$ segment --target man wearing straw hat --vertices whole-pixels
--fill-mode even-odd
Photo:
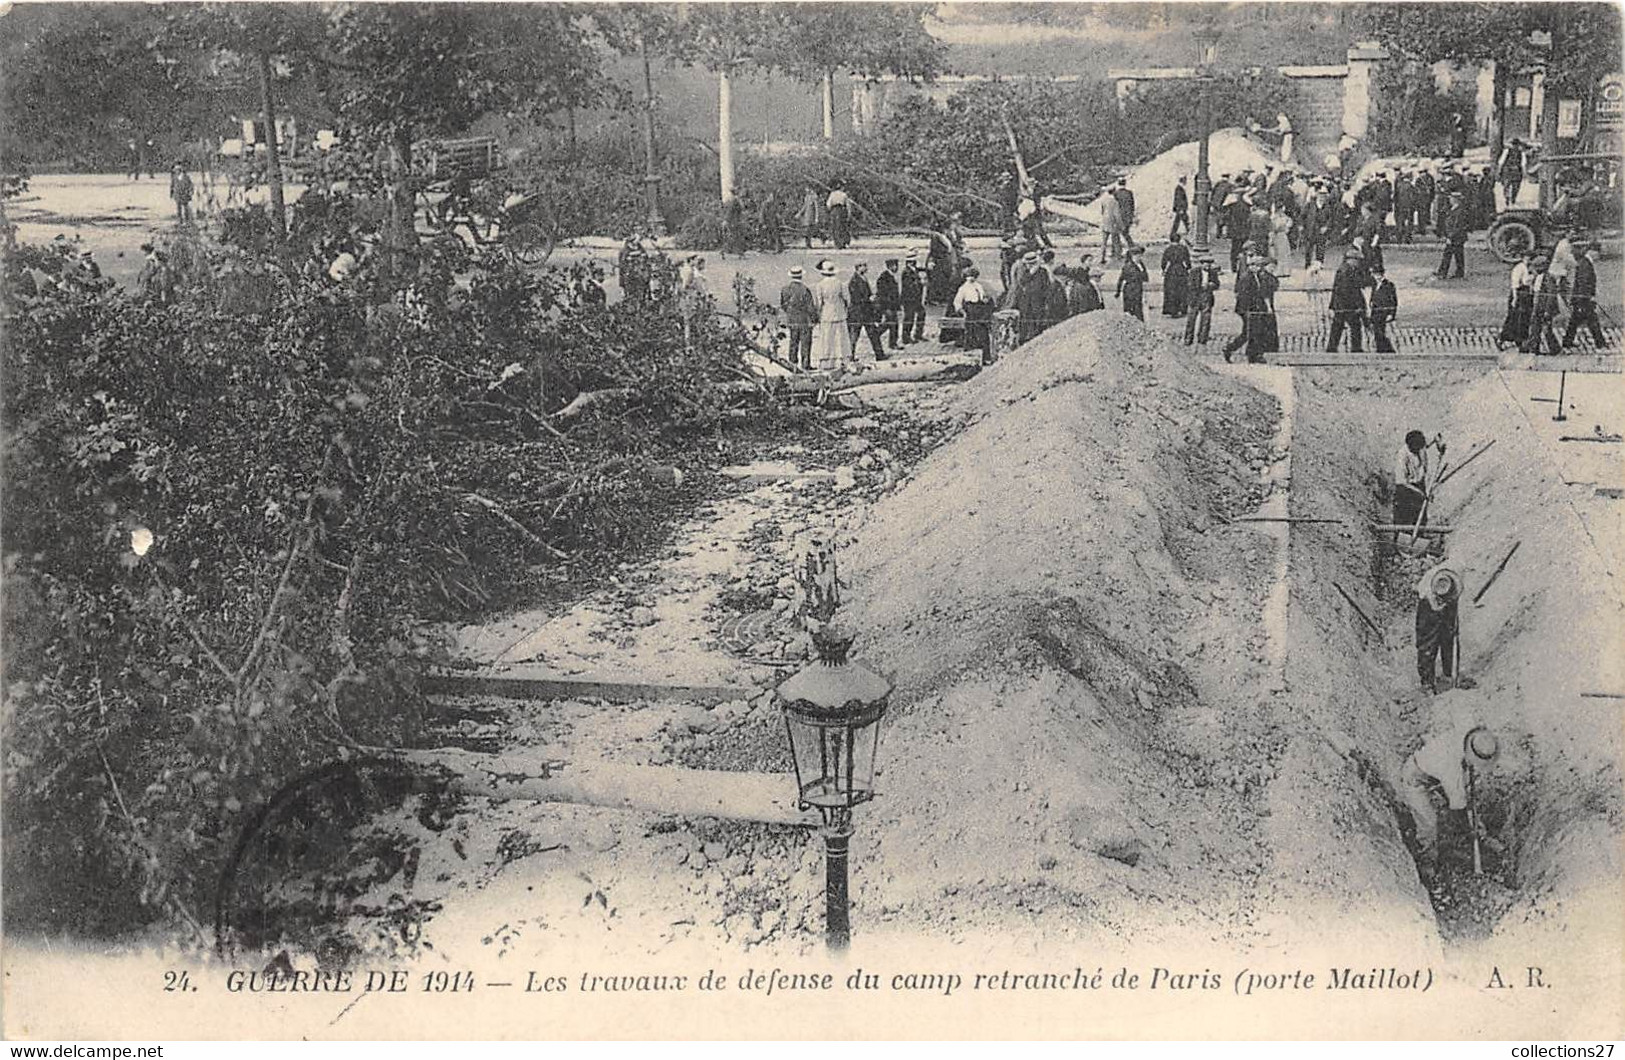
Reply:
[[[789,282],[781,289],[780,304],[788,331],[789,341],[789,361],[798,369],[810,369],[812,365],[812,339],[814,328],[819,318],[819,308],[811,290],[803,282],[803,268],[798,265],[789,269]]]
[[[1431,692],[1438,690],[1434,666],[1437,661],[1439,675],[1457,685],[1459,625],[1458,603],[1462,588],[1461,576],[1445,562],[1425,571],[1417,584],[1416,637],[1417,672],[1423,688]]]
[[[1437,813],[1429,789],[1436,785],[1444,795],[1448,809],[1455,819],[1465,818],[1471,807],[1471,782],[1475,771],[1487,767],[1500,753],[1500,741],[1487,727],[1475,724],[1451,726],[1425,740],[1403,765],[1396,792],[1410,816],[1415,835],[1418,867],[1425,884],[1432,884],[1437,871],[1439,826]],[[1469,819],[1453,831],[1467,831],[1474,826]]]

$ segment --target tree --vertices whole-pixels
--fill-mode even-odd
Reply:
[[[287,225],[283,170],[277,132],[276,80],[278,68],[293,74],[309,74],[311,62],[320,49],[321,18],[314,9],[297,4],[210,3],[201,5],[179,5],[168,14],[167,33],[154,42],[162,52],[176,46],[190,46],[207,53],[212,60],[220,51],[250,62],[259,86],[261,110],[266,130],[266,174],[270,195],[269,209],[274,233],[279,240],[286,237]]]
[[[697,61],[718,76],[718,145],[720,197],[725,205],[734,198],[734,161],[732,127],[732,76],[746,66],[769,67],[773,65],[778,27],[775,5],[741,2],[680,7],[673,42],[673,57]]]
[[[669,4],[604,4],[595,6],[591,12],[593,24],[607,45],[623,55],[636,55],[640,61],[643,84],[643,97],[640,108],[645,162],[644,186],[646,199],[646,224],[651,232],[661,233],[666,228],[659,204],[659,172],[654,123],[656,103],[652,69],[652,56],[658,54],[670,58],[684,53],[686,49],[678,31],[677,9]]]
[[[0,139],[7,153],[38,161],[64,160],[81,165],[108,165],[126,140],[167,142],[193,135],[208,124],[211,99],[195,66],[158,53],[148,45],[165,32],[164,10],[154,5],[87,4],[83,5],[21,5],[5,15],[0,40],[0,94]]]
[[[821,83],[824,140],[834,140],[834,77],[841,68],[869,78],[886,74],[929,79],[942,71],[947,48],[925,30],[923,21],[928,8],[922,5],[895,5],[844,3],[779,4],[774,10],[779,24],[771,58],[774,65],[800,80]]]
[[[1548,112],[1542,116],[1543,142],[1548,153],[1555,153],[1557,99],[1565,92],[1588,97],[1601,75],[1618,69],[1622,27],[1618,8],[1609,3],[1384,3],[1368,7],[1357,28],[1376,37],[1389,51],[1424,64],[1446,61],[1463,64],[1495,63],[1495,111],[1491,125],[1491,151],[1498,156],[1508,74],[1530,69],[1542,71],[1547,88]]]
[[[322,61],[329,73],[329,94],[355,133],[389,147],[392,245],[399,250],[416,244],[412,179],[413,145],[421,135],[455,135],[483,114],[500,113],[510,118],[535,117],[593,102],[607,87],[598,55],[587,39],[583,22],[568,5],[352,4],[336,8],[328,19]]]

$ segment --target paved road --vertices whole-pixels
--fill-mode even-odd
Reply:
[[[130,181],[119,175],[47,175],[34,178],[27,197],[7,206],[23,240],[42,243],[60,234],[83,240],[105,272],[122,283],[132,283],[141,268],[140,244],[174,230],[175,222],[165,179]],[[1432,274],[1441,253],[1436,245],[1388,247],[1386,259],[1401,300],[1399,325],[1416,329],[1498,326],[1504,311],[1506,270],[1479,240],[1467,247],[1467,280],[1438,282]],[[887,257],[901,256],[902,241],[865,240],[847,250],[793,248],[780,255],[753,252],[742,258],[706,253],[712,288],[724,304],[730,302],[734,276],[742,274],[754,282],[758,297],[773,302],[790,266],[800,264],[810,273],[818,258],[832,257],[846,274],[857,261],[869,261],[874,277]],[[1277,302],[1282,336],[1310,336],[1324,331],[1324,297],[1305,289],[1306,278],[1301,270],[1287,278]],[[1625,276],[1620,258],[1610,256],[1599,265],[1599,279],[1605,323],[1625,321]],[[993,240],[972,240],[970,256],[997,285],[998,253]],[[613,272],[614,249],[564,248],[555,255],[555,263],[597,257]],[[1062,261],[1076,261],[1083,250],[1099,253],[1097,243],[1062,237],[1058,250]],[[1147,301],[1148,320],[1157,326],[1174,323],[1160,316],[1161,292],[1155,282]],[[1214,323],[1219,334],[1229,333],[1235,325],[1223,291]],[[1159,248],[1153,247],[1146,257],[1155,277]],[[1109,296],[1116,272],[1107,272],[1102,291]],[[1318,286],[1330,286],[1330,269],[1319,277]],[[292,187],[287,196],[293,201],[301,189]],[[922,257],[927,244],[917,241]]]

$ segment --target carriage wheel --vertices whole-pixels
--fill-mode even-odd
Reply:
[[[546,261],[551,254],[552,244],[540,226],[533,222],[522,222],[508,230],[505,241],[514,258],[524,265],[537,265]]]

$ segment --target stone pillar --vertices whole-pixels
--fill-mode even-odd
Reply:
[[[992,363],[1014,350],[1019,344],[1019,330],[1020,312],[1013,308],[997,310],[993,315],[991,325],[992,330],[991,355],[988,359],[988,363]]]
[[[1344,84],[1342,134],[1362,140],[1367,136],[1371,101],[1372,76],[1375,64],[1387,58],[1387,53],[1375,43],[1361,43],[1348,48],[1348,72]]]

